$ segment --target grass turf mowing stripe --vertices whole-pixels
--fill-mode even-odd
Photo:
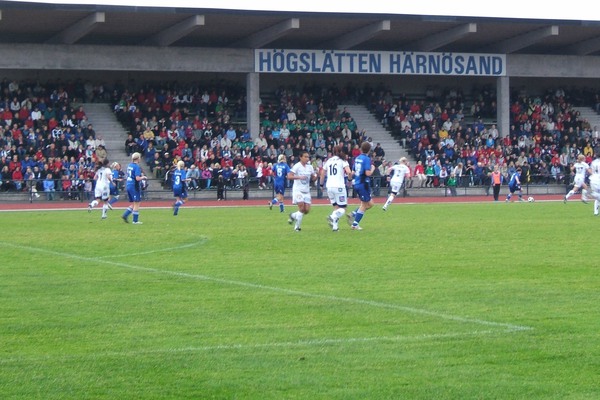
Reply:
[[[135,265],[127,263],[106,260],[96,257],[87,257],[74,254],[61,252],[35,247],[18,245],[7,242],[0,242],[1,246],[8,246],[24,250],[50,254],[62,257],[66,257],[82,261],[98,263],[141,271],[175,276],[216,283],[258,289],[302,297],[322,299],[335,302],[341,302],[397,310],[413,314],[424,315],[441,319],[464,323],[470,323],[479,325],[496,327],[504,329],[510,332],[515,331],[533,330],[532,327],[490,321],[453,315],[417,308],[368,300],[312,293],[247,282],[211,277],[206,275],[185,273],[176,271],[163,270]]]

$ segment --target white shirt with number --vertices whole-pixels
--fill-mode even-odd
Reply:
[[[347,205],[347,193],[345,177],[346,179],[346,168],[349,168],[349,163],[337,156],[333,156],[327,160],[323,168],[325,170],[327,178],[326,184],[327,194],[331,204],[336,204],[339,206],[343,206]]]
[[[103,200],[108,199],[110,190],[110,184],[112,176],[112,172],[110,168],[106,167],[100,167],[96,172],[95,176],[96,180],[95,193],[95,197],[103,199]]]
[[[404,164],[394,164],[390,169],[391,178],[390,179],[390,183],[391,189],[393,193],[398,193],[403,185],[405,178],[410,176],[410,171],[408,167]]]
[[[310,204],[311,202],[310,186],[311,178],[315,173],[314,169],[311,164],[302,165],[302,163],[298,162],[291,168],[291,172],[296,176],[302,177],[302,179],[297,179],[293,180],[292,194],[293,204],[296,204],[302,202]]]
[[[581,187],[584,183],[586,172],[589,168],[588,164],[584,162],[576,162],[573,167],[575,172],[574,182],[574,186]]]
[[[327,160],[324,166],[326,173],[327,178],[326,185],[327,188],[335,188],[346,187],[345,178],[345,169],[349,166],[348,162],[342,159],[337,156],[333,156]]]

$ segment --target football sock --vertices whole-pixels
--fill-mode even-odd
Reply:
[[[295,227],[298,228],[302,227],[301,226],[302,221],[303,217],[304,214],[300,212],[296,212],[296,223]]]
[[[355,212],[356,213],[354,217],[354,221],[353,225],[359,225],[360,222],[364,215],[364,212],[363,212],[359,210]]]
[[[385,202],[384,207],[387,207],[393,200],[394,198],[391,194],[386,201],[386,204]]]
[[[125,211],[123,215],[124,218],[128,218],[127,217],[132,214],[133,210],[131,207],[128,207]]]

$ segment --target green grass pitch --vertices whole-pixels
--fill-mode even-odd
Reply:
[[[592,205],[539,201],[535,203],[419,204],[393,204],[386,213],[377,206],[365,214],[362,231],[351,231],[344,222],[336,234],[327,225],[328,206],[314,206],[298,233],[287,222],[287,215],[267,207],[225,208],[181,208],[179,217],[173,217],[170,209],[141,209],[142,225],[123,224],[117,209],[101,222],[100,211],[37,211],[1,213],[0,250],[0,392],[3,399],[594,399],[600,398],[600,280],[598,256],[599,218],[592,216]]]

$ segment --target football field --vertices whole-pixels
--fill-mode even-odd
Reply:
[[[361,231],[351,231],[345,222],[333,233],[326,221],[330,206],[315,206],[304,219],[301,232],[295,232],[287,222],[287,213],[296,210],[290,203],[283,214],[275,207],[183,207],[176,218],[169,209],[141,209],[142,226],[122,223],[120,210],[111,211],[107,220],[101,220],[99,210],[1,212],[0,257],[0,391],[3,399],[569,399],[600,399],[600,278],[598,257],[600,218],[592,216],[592,206],[573,200],[568,202],[437,204],[394,204],[384,213],[379,205],[365,214]]]

